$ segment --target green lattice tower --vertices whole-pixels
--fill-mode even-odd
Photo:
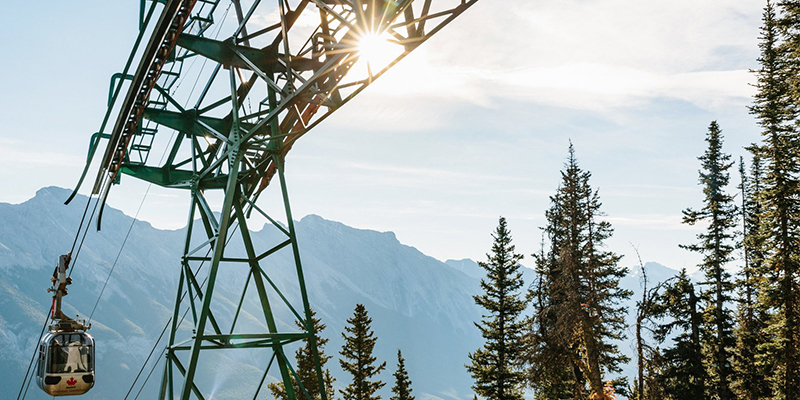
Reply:
[[[216,349],[260,349],[272,354],[264,360],[262,380],[254,387],[254,399],[259,397],[266,376],[275,365],[291,399],[298,397],[291,382],[296,375],[285,349],[293,343],[308,338],[315,354],[320,400],[326,400],[308,300],[284,172],[285,158],[295,141],[364,89],[377,78],[478,0],[279,0],[277,6],[256,1],[245,4],[232,0],[235,22],[228,18],[229,8],[219,7],[215,0],[142,1],[140,32],[124,71],[112,78],[107,115],[91,142],[89,160],[78,186],[84,181],[101,138],[109,140],[92,191],[103,204],[113,184],[120,182],[120,172],[163,187],[189,190],[191,201],[185,244],[160,393],[162,399],[205,397],[196,379],[200,356]],[[233,318],[214,314],[215,286],[220,273],[227,272],[227,264],[243,265],[248,274]],[[263,266],[266,259],[285,247],[291,250],[291,266],[296,278],[291,297],[280,290]],[[268,221],[286,238],[263,250],[255,247],[249,228],[254,218]],[[267,331],[239,332],[239,316],[246,299],[256,299]],[[360,59],[359,44],[366,37],[378,37],[389,49],[391,56],[382,63]],[[267,211],[257,205],[259,198],[277,175],[283,208]],[[304,330],[282,331],[274,316],[275,299],[303,324]],[[241,241],[245,254],[241,257],[226,253],[226,244],[235,238]],[[189,313],[194,333],[181,339],[180,322],[185,312]],[[164,149],[164,156],[157,162],[149,154],[154,149]],[[277,15],[275,23],[267,24],[255,16]],[[221,204],[211,204],[210,193],[221,193]],[[307,29],[308,24],[296,24],[299,19],[316,22],[316,29]],[[106,126],[112,115],[116,117],[113,129],[106,134]],[[208,277],[202,282],[197,275],[201,268]],[[300,304],[293,304],[289,299],[299,294]],[[307,397],[306,389],[299,385],[301,399]],[[285,226],[276,221],[275,214],[285,218]],[[203,65],[198,72],[186,63]],[[130,73],[136,58],[139,65]]]

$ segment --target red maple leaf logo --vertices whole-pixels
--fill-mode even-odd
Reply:
[[[70,377],[70,379],[66,382],[68,386],[73,386],[78,382],[73,378],[75,377]]]

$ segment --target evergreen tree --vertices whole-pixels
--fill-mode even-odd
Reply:
[[[491,254],[487,254],[487,261],[478,263],[487,273],[486,278],[481,280],[482,295],[473,296],[476,303],[487,312],[479,323],[475,323],[485,341],[482,347],[469,355],[471,362],[466,367],[475,382],[473,388],[477,394],[486,399],[495,400],[522,400],[522,388],[523,374],[517,366],[521,359],[524,346],[521,339],[524,325],[520,315],[527,305],[520,291],[523,284],[520,262],[522,255],[515,254],[511,236],[505,218],[500,217],[498,226],[492,236],[494,240]]]
[[[755,153],[763,160],[764,170],[763,186],[757,196],[763,210],[763,231],[765,239],[764,270],[771,272],[761,292],[761,304],[769,310],[770,316],[765,333],[769,340],[759,347],[759,354],[772,369],[766,377],[770,383],[776,399],[794,399],[800,397],[800,386],[798,362],[798,337],[797,326],[800,321],[797,298],[798,261],[800,257],[800,160],[799,136],[797,131],[798,95],[797,73],[799,66],[797,49],[798,45],[798,1],[779,2],[781,12],[777,12],[769,0],[764,12],[760,46],[760,67],[757,71],[757,91],[751,111],[757,118],[762,129],[763,144],[755,148]]]
[[[537,257],[537,268],[542,280],[530,297],[535,301],[536,313],[533,317],[530,350],[526,360],[531,369],[548,368],[550,374],[531,373],[529,378],[535,390],[546,391],[555,398],[564,398],[564,384],[571,384],[571,398],[605,398],[604,374],[620,372],[620,364],[629,360],[621,354],[614,342],[624,338],[625,310],[619,303],[631,296],[632,292],[619,288],[619,280],[626,275],[627,269],[617,265],[621,257],[614,253],[603,249],[604,243],[614,233],[609,222],[598,220],[602,215],[598,192],[592,190],[589,184],[590,173],[579,168],[571,143],[568,161],[562,174],[562,182],[555,195],[551,197],[551,208],[546,211],[547,225],[545,229],[550,245],[548,252]],[[554,359],[559,353],[564,360],[551,366],[544,366],[540,362]],[[616,382],[617,390],[622,394],[627,385],[623,379]]]
[[[766,399],[772,397],[765,377],[770,368],[765,368],[764,357],[759,357],[759,347],[768,341],[764,333],[768,316],[766,311],[759,301],[760,288],[765,285],[763,266],[764,255],[763,246],[764,238],[761,232],[761,220],[762,210],[756,196],[761,189],[761,160],[754,156],[750,176],[746,172],[744,162],[740,157],[739,171],[741,176],[740,191],[742,198],[741,212],[742,220],[742,245],[744,265],[737,285],[739,289],[739,299],[736,318],[734,361],[733,365],[736,377],[733,386],[736,395],[742,399]]]
[[[662,400],[664,396],[658,376],[661,368],[661,357],[659,349],[651,345],[644,336],[648,331],[651,335],[658,325],[656,320],[659,310],[659,303],[661,299],[661,292],[670,279],[649,287],[649,281],[646,268],[636,249],[637,255],[641,270],[640,279],[640,286],[642,290],[642,298],[636,304],[635,342],[637,355],[637,376],[634,380],[634,389],[629,397],[634,400]]]
[[[551,296],[547,279],[552,271],[556,271],[554,253],[545,253],[545,243],[543,239],[539,254],[534,254],[537,279],[531,286],[528,296],[534,307],[533,314],[529,319],[526,333],[524,339],[528,349],[525,355],[524,361],[527,366],[526,373],[526,384],[534,389],[535,399],[540,400],[565,400],[574,399],[573,393],[577,389],[585,398],[584,381],[582,375],[579,370],[565,354],[569,354],[570,349],[563,345],[567,342],[559,339],[556,333],[560,320],[555,305],[559,302]]]
[[[323,380],[325,387],[326,392],[326,396],[328,400],[335,400],[335,390],[333,386],[335,379],[331,374],[329,369],[324,369],[324,376]]]
[[[303,340],[304,345],[296,351],[295,356],[297,364],[295,372],[299,376],[301,384],[310,397],[310,400],[316,400],[321,399],[313,354],[310,341],[307,339]],[[335,380],[327,369],[325,369],[325,365],[332,356],[328,356],[324,354],[324,348],[329,339],[321,337],[321,333],[326,327],[316,315],[315,311],[311,310],[312,322],[320,363],[323,373],[323,380],[328,400],[333,400],[333,390],[332,385]],[[283,400],[289,399],[283,382],[269,384],[268,387],[275,398]],[[294,377],[292,377],[293,387],[296,397],[305,400],[306,396]],[[295,321],[296,325],[301,329],[306,329],[301,322]]]
[[[664,368],[664,361],[659,348],[653,348],[651,346],[645,354],[646,362],[644,368],[645,372],[644,377],[644,392],[641,399],[648,400],[664,400],[668,397],[664,389],[661,378]],[[640,399],[632,395],[630,399]]]
[[[345,389],[340,391],[344,400],[380,400],[381,396],[375,393],[386,384],[379,380],[371,380],[387,366],[385,362],[375,366],[376,358],[373,354],[373,350],[377,339],[370,327],[372,320],[368,315],[365,307],[361,304],[357,304],[354,311],[354,317],[347,319],[348,324],[342,334],[345,342],[340,353],[343,358],[339,360],[342,369],[352,375],[352,381]]]
[[[665,399],[674,400],[705,400],[710,398],[706,393],[706,385],[707,377],[703,361],[701,338],[701,330],[702,318],[698,308],[699,299],[689,277],[684,268],[674,280],[666,285],[663,295],[654,313],[658,317],[668,321],[657,328],[654,333],[656,340],[663,344],[670,337],[673,345],[664,349],[661,353],[661,371],[658,377],[659,384],[665,394]]]
[[[783,0],[778,3],[781,9],[781,16],[777,21],[779,29],[784,40],[781,45],[782,51],[786,58],[784,66],[787,78],[790,92],[791,103],[796,113],[799,106],[800,108],[800,1],[796,0]]]
[[[405,365],[405,361],[399,349],[398,348],[397,358],[398,356],[397,370],[393,375],[395,378],[395,384],[391,390],[394,394],[391,398],[391,400],[415,400],[415,396],[412,395],[411,383]]]
[[[704,205],[700,210],[685,209],[683,222],[690,225],[700,222],[707,223],[706,231],[697,235],[699,242],[694,244],[680,246],[705,256],[699,268],[705,273],[706,285],[711,286],[702,293],[705,305],[703,311],[705,320],[703,336],[708,357],[709,382],[708,388],[714,396],[722,400],[729,400],[734,397],[729,383],[732,377],[731,354],[735,341],[733,334],[733,318],[727,305],[732,299],[730,295],[733,290],[732,276],[723,267],[731,260],[734,249],[732,241],[734,237],[733,233],[736,223],[737,209],[731,196],[724,191],[729,181],[728,169],[734,164],[730,160],[730,156],[722,152],[722,134],[716,121],[711,121],[706,139],[709,149],[698,159],[703,162],[699,180],[705,196]]]

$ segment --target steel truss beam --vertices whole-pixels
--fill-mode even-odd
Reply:
[[[299,381],[287,357],[284,347],[300,340],[309,339],[314,343],[313,329],[310,323],[310,308],[300,261],[296,234],[293,221],[284,226],[273,223],[286,238],[261,252],[257,251],[250,234],[248,215],[257,210],[257,215],[266,215],[262,209],[255,207],[252,194],[238,178],[242,157],[234,156],[227,166],[228,178],[219,219],[215,216],[203,190],[196,187],[191,190],[191,210],[189,216],[189,231],[186,238],[182,260],[181,278],[176,296],[176,305],[173,312],[173,321],[179,321],[181,311],[189,307],[194,333],[191,338],[178,340],[178,323],[173,323],[167,348],[165,369],[161,392],[161,399],[172,399],[176,393],[186,400],[192,394],[203,399],[200,387],[194,383],[201,351],[225,349],[265,349],[273,351],[267,366],[275,365],[292,399],[296,397],[292,381]],[[233,264],[225,268],[235,268],[236,263],[247,268],[248,274],[232,321],[226,329],[219,323],[212,309],[215,286],[221,263]],[[293,254],[293,266],[297,281],[297,289],[301,295],[301,310],[297,310],[262,267],[263,259],[288,246]],[[241,333],[238,329],[239,316],[251,285],[255,287],[267,332]],[[273,293],[306,329],[300,331],[280,332],[273,312],[275,305],[270,303],[269,292]],[[292,220],[282,161],[277,159],[284,216],[288,222]],[[245,257],[225,257],[226,244],[233,239],[240,239],[245,249]],[[204,264],[208,265],[206,282],[199,282],[197,273]],[[198,239],[194,225],[198,222],[203,225],[198,228],[205,234]],[[263,389],[260,384],[255,390],[254,397]],[[318,371],[318,377],[324,376]],[[320,387],[325,388],[320,380]]]
[[[199,361],[212,350],[263,349],[272,355],[262,363],[266,368],[253,396],[257,399],[270,368],[276,366],[289,400],[297,398],[292,381],[300,382],[285,352],[286,346],[308,338],[315,360],[319,400],[327,400],[284,172],[284,159],[296,141],[359,93],[383,73],[474,4],[478,0],[278,0],[277,8],[260,0],[250,0],[244,8],[239,0],[232,0],[236,17],[234,25],[224,23],[228,13],[214,0],[160,0],[140,15],[142,29],[124,71],[113,76],[107,114],[92,143],[89,160],[78,185],[84,180],[99,140],[109,139],[93,189],[104,201],[112,184],[119,181],[119,172],[165,187],[189,190],[191,205],[160,394],[160,399],[205,399],[197,379]],[[227,274],[227,264],[242,265],[248,273],[232,320],[213,312],[218,273]],[[297,292],[302,304],[295,308],[262,265],[271,255],[290,248]],[[266,219],[286,237],[264,249],[257,249],[248,230],[252,217]],[[380,37],[391,50],[392,58],[380,64],[361,59],[358,43],[367,36]],[[256,299],[266,332],[240,332],[240,315],[245,299]],[[283,210],[269,212],[256,205],[259,197],[277,175]],[[299,331],[283,332],[278,327],[274,306],[285,306],[304,328]],[[168,141],[163,131],[173,134],[164,147],[164,157],[155,164],[148,157],[155,143]],[[180,322],[183,310],[190,310],[193,333],[187,338],[181,337]],[[245,255],[226,253],[226,243],[233,238],[243,243]],[[222,192],[222,204],[215,208],[205,197],[212,191]],[[265,26],[258,17],[276,14],[279,21]],[[135,75],[128,74],[136,54],[143,54]],[[144,49],[138,49],[148,28],[154,34]],[[106,125],[114,111],[118,113],[112,132],[106,133]],[[316,21],[316,28],[308,30],[297,21]],[[151,17],[159,6],[163,13],[155,24]],[[128,91],[122,103],[116,102],[125,85]],[[308,398],[307,389],[299,385],[301,398]],[[197,63],[199,71],[188,72]],[[285,219],[285,227],[276,220]]]
[[[215,29],[212,23],[214,14],[200,16],[190,14],[182,34],[174,34],[175,17],[161,17],[154,31],[160,39],[151,39],[144,51],[159,65],[150,66],[143,58],[135,75],[128,75],[127,70],[116,76],[118,85],[110,99],[112,103],[100,132],[105,135],[105,122],[112,111],[120,112],[117,122],[109,136],[109,145],[101,162],[94,188],[104,198],[120,172],[136,175],[163,186],[189,188],[184,174],[175,171],[188,171],[191,155],[178,151],[194,144],[207,160],[200,168],[200,187],[220,187],[217,171],[221,161],[214,153],[227,144],[225,126],[231,123],[230,104],[257,104],[260,109],[236,115],[244,140],[250,144],[243,164],[250,169],[242,176],[263,191],[277,171],[270,155],[277,150],[289,152],[294,142],[359,93],[396,63],[473,5],[478,0],[278,0],[280,21],[265,27],[250,20],[255,13],[268,14],[273,11],[259,0],[255,0],[241,17],[235,30],[223,40],[206,36]],[[175,142],[168,161],[158,166],[166,170],[162,179],[156,179],[154,171],[143,169],[150,145],[138,146],[138,162],[132,161],[130,143],[140,143],[149,133],[141,131],[145,121],[178,129],[184,134]],[[189,108],[174,99],[173,81],[163,76],[183,76],[180,68],[169,68],[192,58],[202,58],[216,65],[203,90],[188,94],[187,103],[195,105]],[[351,71],[359,62],[358,40],[371,34],[384,36],[396,55],[391,61],[381,65],[367,65],[366,71]],[[213,90],[214,83],[225,80],[219,73],[221,69],[233,70],[240,79],[234,94],[209,101],[218,91]],[[190,0],[170,0],[164,7],[164,13],[176,13],[185,19]],[[318,26],[310,33],[294,28],[299,18],[317,14]],[[122,108],[115,106],[123,81],[130,83]],[[177,47],[166,57],[162,48],[170,44]],[[194,140],[194,135],[210,138],[208,145]],[[180,162],[173,162],[180,152],[185,158]],[[216,1],[206,0],[197,3],[216,5]],[[128,156],[119,147],[127,146]],[[153,92],[157,99],[144,95]],[[88,170],[88,163],[79,185]],[[134,165],[140,168],[125,168]]]

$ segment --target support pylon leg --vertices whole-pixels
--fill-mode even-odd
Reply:
[[[318,383],[320,390],[320,396],[321,400],[327,400],[327,394],[325,390],[325,386],[316,339],[316,333],[313,326],[313,319],[308,298],[299,250],[297,237],[292,216],[284,170],[284,161],[281,157],[275,157],[281,159],[276,161],[280,183],[281,191],[283,197],[289,235],[292,242],[292,248],[298,280],[301,292],[305,316],[305,328],[309,335],[309,341],[312,351]]]

